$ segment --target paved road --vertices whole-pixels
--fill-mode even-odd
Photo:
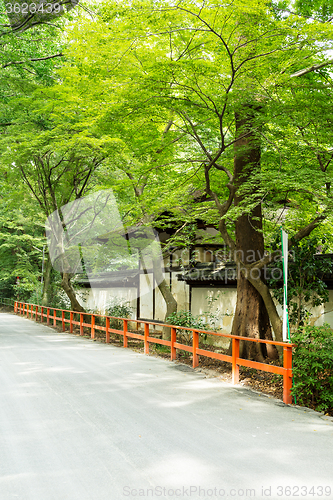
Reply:
[[[19,317],[1,313],[0,322],[0,500],[82,500],[159,499],[258,498],[263,499],[294,498],[333,498],[333,423],[312,412],[290,407],[240,387],[233,387],[216,379],[207,379],[198,373],[180,371],[177,364],[67,334],[60,334],[49,328]]]

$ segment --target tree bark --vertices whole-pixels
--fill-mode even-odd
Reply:
[[[44,274],[43,279],[42,303],[43,306],[47,306],[49,303],[49,294],[51,283],[51,281],[52,263],[48,251],[47,254],[47,258],[46,258]]]
[[[63,289],[67,295],[70,300],[71,304],[71,309],[72,311],[81,312],[86,312],[84,308],[81,306],[76,297],[76,295],[71,283],[72,274],[63,272],[65,273],[62,273],[62,280],[61,284]]]
[[[270,319],[271,324],[273,328],[275,335],[275,340],[281,342],[283,341],[282,332],[282,321],[279,316],[276,307],[269,289],[267,285],[259,278],[254,278],[254,276],[248,275],[247,277],[249,281],[259,293],[263,300]]]
[[[153,262],[153,268],[155,279],[158,284],[158,287],[161,293],[166,304],[167,311],[165,317],[165,322],[167,322],[167,317],[176,312],[177,312],[177,302],[174,297],[163,275],[161,267],[161,262],[153,256],[152,260]],[[167,327],[163,327],[162,334],[162,338],[165,340],[170,340],[171,336],[171,329]]]
[[[272,332],[268,313],[264,301],[259,292],[247,278],[248,271],[257,274],[252,278],[259,278],[263,281],[262,270],[256,269],[250,270],[242,268],[242,263],[246,266],[261,259],[264,254],[264,240],[262,230],[262,213],[260,200],[254,208],[251,213],[242,215],[237,219],[235,224],[237,263],[237,298],[235,314],[232,329],[232,334],[253,338],[272,340]],[[253,175],[260,167],[260,144],[253,130],[253,109],[247,106],[245,115],[236,114],[236,137],[242,137],[234,143],[234,179],[237,191],[234,197],[234,205],[239,206],[244,201],[245,195],[237,193],[244,183],[250,181]],[[278,358],[278,353],[275,347],[253,342],[241,342],[240,357],[262,361],[267,357],[274,359]],[[252,186],[249,195],[255,195],[257,187]]]

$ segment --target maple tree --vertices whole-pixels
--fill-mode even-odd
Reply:
[[[218,227],[222,240],[230,247],[230,256],[238,268],[237,304],[232,333],[253,337],[272,338],[271,324],[277,341],[282,339],[281,322],[265,277],[266,268],[281,256],[271,250],[272,235],[281,221],[296,243],[328,220],[331,214],[332,115],[330,109],[330,74],[324,71],[307,73],[301,81],[289,76],[305,67],[303,63],[317,65],[331,46],[332,25],[303,15],[267,2],[247,0],[226,5],[202,4],[186,1],[171,5],[165,2],[133,2],[119,5],[115,2],[101,2],[95,5],[95,20],[83,17],[68,26],[64,63],[57,70],[52,85],[35,90],[27,110],[40,124],[33,142],[36,152],[42,139],[56,145],[55,152],[69,141],[74,155],[81,141],[92,141],[107,153],[94,175],[90,188],[113,187],[128,224],[150,224],[162,213],[169,213],[186,227],[198,219]],[[30,139],[21,141],[18,150],[11,149],[12,162],[25,155],[26,169],[34,154]],[[275,351],[267,352],[255,345],[254,352],[242,352],[245,357],[277,356]],[[23,114],[19,111],[16,132],[26,131]],[[13,128],[7,138],[7,144],[14,143]],[[10,112],[16,114],[11,102]]]

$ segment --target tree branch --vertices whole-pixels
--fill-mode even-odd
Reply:
[[[306,237],[310,235],[311,233],[320,223],[321,222],[326,219],[327,215],[323,214],[314,219],[314,220],[305,227],[298,231],[294,237],[290,240],[289,241],[288,248],[290,249],[293,245],[293,240],[297,242]]]
[[[305,68],[294,73],[290,75],[292,77],[290,78],[303,76],[308,73],[309,73],[333,63],[333,58],[330,59],[322,63]]]
[[[50,56],[40,57],[42,58],[32,58],[28,60],[20,61],[12,61],[3,65],[2,68],[3,69],[9,66],[14,65],[18,65],[23,64],[28,62],[32,62],[46,60],[58,57],[63,57],[63,55],[62,53],[58,53]]]

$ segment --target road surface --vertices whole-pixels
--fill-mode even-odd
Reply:
[[[217,379],[208,379],[192,370],[182,371],[182,365],[65,333],[58,333],[50,328],[10,314],[2,313],[0,319],[0,500],[85,500],[166,499],[226,499],[333,498],[333,422],[317,413],[285,405],[281,402],[258,394],[240,386],[234,387]]]

